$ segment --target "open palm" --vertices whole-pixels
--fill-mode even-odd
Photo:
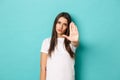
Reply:
[[[70,32],[69,36],[64,35],[62,36],[73,42],[77,42],[79,37],[79,35],[78,30],[76,26],[72,21],[70,24]]]

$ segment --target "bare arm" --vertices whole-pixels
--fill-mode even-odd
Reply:
[[[42,52],[41,55],[40,68],[40,80],[46,80],[46,70],[47,58],[47,54]]]
[[[72,22],[70,24],[70,32],[69,36],[63,35],[63,37],[64,37],[71,41],[71,44],[76,47],[79,45],[79,33],[76,25]]]
[[[75,41],[77,42],[71,42],[72,45],[76,47],[79,45],[79,41]]]

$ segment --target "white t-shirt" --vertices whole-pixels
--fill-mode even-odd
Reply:
[[[52,56],[47,58],[47,63],[46,70],[47,68],[46,75],[46,80],[75,80],[74,77],[75,77],[74,74],[75,74],[74,71],[74,63],[75,63],[74,59],[71,58],[69,54],[65,48],[64,42],[64,38],[57,38],[58,42],[57,41],[57,46],[55,48],[54,53],[53,51]],[[50,45],[50,38],[47,38],[43,41],[40,52],[44,52],[44,53],[48,54],[48,50]],[[74,47],[71,43],[70,46],[73,52],[75,53],[76,47]]]

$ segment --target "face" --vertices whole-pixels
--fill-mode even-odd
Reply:
[[[68,26],[68,22],[66,18],[62,17],[60,17],[57,22],[56,25],[56,31],[58,36],[60,36],[64,34]]]

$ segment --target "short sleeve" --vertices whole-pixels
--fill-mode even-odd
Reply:
[[[40,52],[48,53],[49,46],[50,42],[49,44],[49,39],[44,39],[46,40],[43,40]]]
[[[73,52],[75,53],[77,47],[73,46],[70,42],[70,46]]]

